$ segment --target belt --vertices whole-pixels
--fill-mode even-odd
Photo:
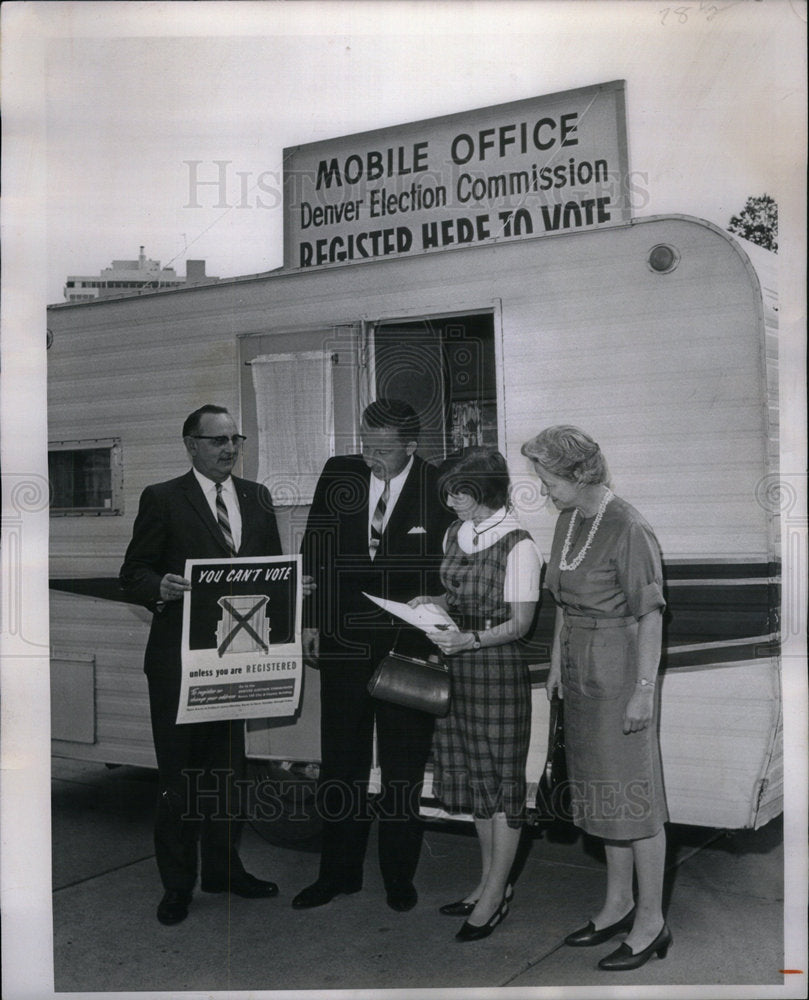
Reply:
[[[577,615],[564,613],[564,624],[572,628],[583,628],[590,629],[626,627],[637,622],[637,620],[634,616],[617,618],[613,617],[606,617],[602,618]]]

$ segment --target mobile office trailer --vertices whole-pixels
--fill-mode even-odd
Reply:
[[[51,610],[53,754],[109,763],[154,764],[143,663],[149,613],[122,601],[116,579],[143,487],[179,474],[186,465],[179,429],[186,414],[206,400],[229,406],[248,438],[242,473],[267,480],[278,504],[285,551],[297,551],[307,511],[306,491],[324,454],[356,450],[360,410],[378,394],[405,396],[419,409],[425,429],[420,450],[434,460],[471,441],[497,445],[510,462],[517,512],[547,556],[554,522],[519,446],[548,424],[580,424],[602,444],[618,491],[644,514],[658,534],[664,558],[668,605],[662,675],[660,740],[670,815],[674,822],[728,828],[757,827],[782,811],[781,693],[778,648],[779,571],[778,498],[771,495],[778,464],[777,316],[772,255],[697,219],[676,216],[642,219],[610,228],[311,271],[285,270],[189,289],[49,308],[49,411],[52,467]],[[248,752],[261,759],[316,761],[318,757],[318,673],[307,668],[301,709],[296,719],[248,722]],[[534,698],[529,780],[536,781],[544,758],[548,713],[544,689],[553,612],[546,593],[531,658]],[[293,390],[293,378],[309,380],[307,393]]]

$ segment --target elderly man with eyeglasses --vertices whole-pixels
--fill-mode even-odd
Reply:
[[[272,897],[278,894],[278,885],[246,873],[238,854],[238,782],[244,767],[244,729],[243,722],[213,721],[176,725],[181,679],[182,596],[191,584],[183,575],[186,559],[196,559],[279,555],[282,551],[270,494],[264,486],[231,475],[243,441],[230,414],[223,406],[205,405],[188,416],[181,432],[192,466],[184,476],[145,488],[119,578],[128,598],[154,612],[145,655],[153,735],[159,773],[159,793],[155,824],[156,861],[165,892],[157,909],[157,919],[167,926],[185,920],[197,876],[197,846],[199,841],[201,886],[203,892],[230,892],[246,898]]]

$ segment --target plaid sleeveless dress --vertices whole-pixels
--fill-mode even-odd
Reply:
[[[451,706],[448,716],[435,722],[433,792],[450,813],[470,812],[477,818],[490,818],[496,813],[505,812],[509,826],[518,827],[523,819],[526,793],[525,769],[530,736],[531,696],[529,673],[516,642],[448,656],[452,690]],[[460,549],[456,538],[462,522],[455,522],[448,531],[447,550],[440,570],[450,612],[457,620],[473,619],[481,631],[488,621],[492,626],[508,619],[511,612],[503,597],[506,566],[512,546],[531,536],[523,530],[513,530],[482,551],[468,554]]]

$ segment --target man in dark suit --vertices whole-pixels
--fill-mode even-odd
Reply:
[[[321,667],[321,767],[318,786],[318,805],[324,828],[318,880],[293,898],[294,908],[320,907],[339,894],[358,892],[362,886],[363,862],[372,815],[367,795],[375,721],[382,785],[377,811],[379,819],[379,858],[389,906],[398,911],[410,910],[418,901],[413,881],[421,847],[422,827],[418,815],[420,789],[432,739],[433,716],[370,698],[366,686],[379,660],[391,650],[399,631],[388,616],[364,596],[363,592],[399,601],[441,589],[437,578],[444,532],[451,518],[439,500],[436,469],[415,456],[420,428],[417,416],[407,403],[381,398],[366,408],[361,421],[362,454],[332,458],[327,462],[318,481],[302,545],[304,571],[314,577],[318,588],[304,603],[304,656]]]
[[[173,925],[185,919],[197,875],[197,840],[200,844],[201,890],[208,892],[230,892],[249,898],[276,896],[279,888],[272,882],[260,880],[245,871],[238,854],[238,782],[244,766],[244,724],[242,720],[176,724],[181,680],[182,595],[191,585],[183,574],[186,559],[280,555],[281,547],[270,495],[264,486],[231,476],[243,440],[230,413],[222,407],[206,405],[189,415],[181,431],[193,468],[182,477],[147,487],[142,494],[132,536],[120,574],[121,586],[134,603],[142,604],[154,612],[145,657],[154,743],[159,771],[159,793],[155,826],[156,859],[165,892],[156,911],[159,922]]]

